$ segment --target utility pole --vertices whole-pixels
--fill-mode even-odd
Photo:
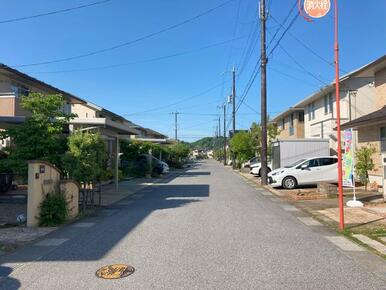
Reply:
[[[218,136],[219,138],[218,143],[219,141],[218,145],[221,149],[221,114],[218,119]]]
[[[261,141],[261,185],[267,185],[267,89],[266,85],[267,81],[266,74],[266,66],[267,62],[266,55],[266,9],[265,0],[260,0],[260,10],[261,32],[261,126],[262,130]]]
[[[236,71],[234,66],[233,65],[232,76],[232,130],[234,136],[236,129],[236,88]],[[232,157],[232,165],[234,169],[235,167],[235,155],[233,152]]]
[[[175,119],[175,139],[178,144],[178,115],[181,114],[177,111],[175,112],[169,113],[173,115],[174,115]]]
[[[226,135],[226,104],[224,104],[223,107],[223,115],[224,113],[223,122],[223,131],[224,137],[223,135],[224,141],[224,165],[228,164],[227,163],[226,158],[227,160],[226,153],[226,148],[227,144]]]

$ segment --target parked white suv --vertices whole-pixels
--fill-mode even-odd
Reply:
[[[260,161],[256,163],[255,163],[250,166],[250,173],[253,175],[257,176],[261,176],[261,163]],[[272,162],[268,162],[268,169],[267,167],[268,171],[267,170],[268,174],[271,170],[272,166]]]
[[[318,157],[302,159],[288,166],[271,171],[268,175],[269,183],[274,187],[279,187],[281,186],[287,189],[293,189],[300,185],[309,185],[324,181],[332,183],[338,183],[338,172],[337,167],[338,157],[324,156],[322,157]]]

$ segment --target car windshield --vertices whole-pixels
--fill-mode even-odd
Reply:
[[[300,164],[306,160],[307,159],[303,159],[299,160],[289,165],[285,166],[285,168],[291,168],[296,166]]]

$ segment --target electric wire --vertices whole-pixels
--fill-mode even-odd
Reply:
[[[24,64],[13,65],[12,67],[15,68],[35,66],[63,62],[92,56],[110,51],[115,50],[119,48],[128,46],[142,41],[153,37],[166,32],[172,30],[189,23],[194,21],[215,11],[236,0],[228,0],[224,2],[203,12],[182,21],[166,27],[157,31],[144,35],[135,39],[131,40],[112,46],[97,50],[82,54],[75,55],[73,56],[46,61]]]
[[[92,71],[99,70],[103,70],[122,67],[132,65],[145,63],[149,63],[153,62],[172,58],[191,54],[222,45],[226,44],[238,39],[245,38],[243,37],[239,37],[237,38],[224,41],[208,45],[194,49],[163,56],[155,57],[147,59],[123,63],[115,64],[100,66],[86,68],[72,69],[61,70],[49,71],[29,71],[29,73],[50,74],[64,73],[79,72]]]
[[[34,15],[21,17],[3,20],[0,20],[0,24],[2,24],[16,22],[42,17],[47,16],[63,13],[67,12],[81,9],[85,8],[102,4],[113,1],[114,0],[102,0],[104,1],[99,1],[74,7],[57,10],[44,13],[36,14]]]

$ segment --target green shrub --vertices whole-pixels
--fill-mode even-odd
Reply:
[[[100,134],[99,133],[79,131],[75,131],[68,139],[68,146],[69,150],[66,154],[63,159],[64,168],[68,174],[70,178],[77,180],[79,182],[92,182],[96,180],[100,180],[105,172],[106,168],[107,154],[105,143]]]
[[[39,226],[55,226],[60,225],[66,222],[68,217],[68,206],[67,208],[68,203],[63,193],[50,193],[45,196],[45,198],[40,205]]]

